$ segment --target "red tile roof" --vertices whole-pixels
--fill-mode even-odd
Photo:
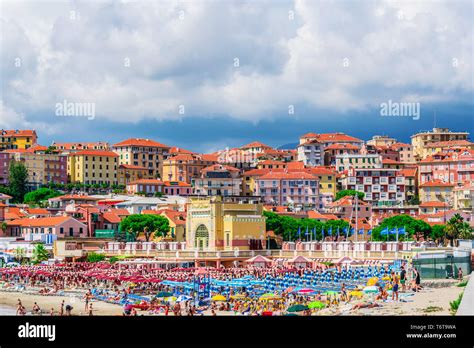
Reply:
[[[181,181],[165,181],[163,182],[164,186],[169,187],[191,187],[191,184]]]
[[[269,146],[257,141],[253,142],[252,142],[241,147],[241,149],[256,148],[271,148],[271,146]]]
[[[193,154],[194,152],[181,148],[177,147],[171,147],[169,151],[169,153],[173,155],[178,154],[186,153],[189,154]]]
[[[403,168],[405,169],[401,169],[399,172],[400,175],[406,177],[415,177],[417,172],[417,168]]]
[[[34,130],[2,130],[4,129],[0,130],[0,136],[7,137],[26,137],[31,136],[29,137],[36,136],[36,131]]]
[[[449,205],[447,203],[438,201],[426,201],[428,202],[423,202],[419,204],[419,207],[448,207]]]
[[[49,215],[50,213],[47,209],[41,208],[26,208],[28,209],[24,209],[29,213],[27,214],[34,215]]]
[[[27,227],[47,227],[56,226],[65,222],[73,218],[69,216],[56,216],[52,217],[32,218],[24,218],[8,222],[9,225],[13,225]]]
[[[452,140],[450,141],[442,141],[438,142],[428,143],[428,144],[424,146],[428,148],[447,147],[457,146],[456,147],[474,146],[474,143],[471,142],[467,140]]]
[[[171,148],[168,146],[163,144],[149,139],[137,138],[131,138],[118,143],[117,143],[112,146],[117,147],[127,147],[131,146],[148,147]]]
[[[164,185],[163,181],[156,179],[140,179],[128,183],[127,186],[130,185],[138,185],[136,184],[145,185]]]
[[[121,217],[112,212],[104,212],[103,215],[104,220],[109,222],[112,223],[117,224],[121,222]]]
[[[240,171],[236,168],[231,166],[220,164],[216,164],[209,166],[202,169],[201,172],[204,173],[211,171],[223,171],[236,172]]]
[[[452,183],[444,182],[438,179],[434,179],[436,180],[429,181],[424,183],[419,186],[421,187],[451,187],[456,186]]]
[[[334,143],[324,148],[324,150],[341,150],[345,149],[350,150],[359,150],[359,147],[351,144],[345,143]]]
[[[261,176],[260,180],[283,179],[297,179],[295,180],[301,179],[299,180],[304,179],[315,180],[316,178],[312,175],[308,173],[304,172],[277,172],[273,171],[268,173]]]
[[[317,211],[312,210],[307,212],[308,216],[308,218],[322,220],[336,220],[338,219],[336,215],[330,214],[323,214]]]

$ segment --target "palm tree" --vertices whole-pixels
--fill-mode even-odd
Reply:
[[[0,225],[0,229],[1,229],[3,234],[6,234],[6,232],[8,225],[4,220]]]
[[[450,240],[451,247],[452,245],[453,247],[455,239],[472,239],[472,229],[468,223],[464,222],[463,217],[459,214],[455,214],[448,222],[445,230],[447,235]]]
[[[48,260],[49,256],[49,253],[45,248],[43,244],[37,244],[33,250],[32,255],[33,253],[33,262],[35,263],[39,263],[42,261]]]
[[[23,259],[24,259],[26,255],[26,251],[25,248],[17,247],[14,252],[14,256],[17,261],[21,264]]]

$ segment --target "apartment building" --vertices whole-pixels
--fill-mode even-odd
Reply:
[[[0,150],[11,149],[27,149],[37,143],[37,135],[35,130],[5,130],[3,128],[0,132]]]
[[[242,180],[239,175],[239,170],[230,166],[219,164],[215,164],[201,170],[201,177],[192,179],[195,194],[199,195],[216,196],[239,196],[241,192],[241,186]]]
[[[381,168],[382,166],[381,156],[377,154],[352,154],[347,153],[340,155],[336,155],[335,160],[335,165],[336,169],[340,172],[346,171],[351,168],[357,168],[355,169],[364,168]]]
[[[259,177],[255,181],[254,196],[260,196],[265,204],[278,205],[292,205],[307,209],[319,208],[319,181],[315,176],[306,172],[287,172],[269,172]]]
[[[376,135],[366,142],[369,145],[376,146],[374,147],[381,146],[391,146],[391,145],[396,143],[397,142],[395,138],[392,138],[386,135]]]
[[[406,200],[406,195],[405,178],[398,169],[384,168],[350,168],[347,174],[341,179],[342,188],[354,190],[365,193],[364,200],[373,204],[377,203],[382,204],[392,204],[401,203]]]
[[[469,134],[468,132],[460,132],[452,131],[447,128],[434,128],[430,131],[426,131],[420,132],[411,136],[411,141],[413,148],[413,154],[416,160],[424,159],[431,151],[427,151],[427,147],[431,144],[440,142],[451,141],[468,140]]]
[[[26,149],[14,149],[6,150],[2,153],[8,157],[10,154],[10,161],[13,160],[24,164],[28,173],[27,184],[29,189],[36,189],[49,183],[67,184],[67,157],[62,154],[54,152],[50,153],[45,151],[48,148],[41,146],[35,145]],[[5,161],[3,165],[4,165],[9,161]]]
[[[180,153],[164,160],[163,165],[163,179],[169,181],[176,181],[188,183],[191,183],[194,178],[198,178],[201,174],[201,170],[214,164],[217,164],[217,155],[185,153]]]
[[[153,176],[153,178],[163,178],[163,162],[168,158],[170,147],[155,141],[149,139],[135,138],[131,138],[115,144],[112,146],[112,150],[119,155],[118,160],[120,164],[125,164],[143,167],[147,167],[149,175]]]
[[[118,184],[125,186],[131,182],[143,179],[153,179],[153,175],[149,174],[148,168],[140,166],[131,165],[125,164],[120,164],[118,167],[117,172]]]
[[[427,157],[419,162],[419,178],[420,184],[438,179],[445,182],[456,183],[472,182],[474,179],[474,150],[466,149],[460,149],[450,152],[441,152]]]
[[[85,150],[68,154],[67,167],[67,171],[70,182],[75,183],[80,183],[90,185],[118,185],[117,171],[119,163],[118,162],[118,155],[111,151],[106,151]]]

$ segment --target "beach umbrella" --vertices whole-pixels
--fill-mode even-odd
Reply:
[[[230,297],[233,299],[243,299],[247,297],[243,294],[237,294]]]
[[[351,291],[349,294],[354,297],[359,297],[359,298],[363,296],[363,292],[359,290],[353,290],[355,291]]]
[[[176,300],[176,302],[185,302],[189,300],[192,300],[192,297],[190,296],[184,295],[180,295]]]
[[[163,292],[160,292],[154,297],[161,298],[171,297],[173,294],[169,292],[167,292],[161,291]]]
[[[287,312],[299,312],[304,311],[309,309],[308,306],[299,304],[291,306],[287,310]]]
[[[308,304],[308,308],[313,309],[320,309],[325,307],[325,304],[320,301],[314,301]]]
[[[377,277],[374,277],[370,278],[367,282],[367,286],[374,286],[379,280],[379,278]]]
[[[164,300],[168,302],[173,302],[177,300],[177,298],[173,296],[169,296],[171,297],[165,297]]]
[[[378,288],[375,286],[368,286],[363,289],[364,294],[365,293],[374,293],[378,292]]]
[[[297,291],[298,294],[307,294],[305,295],[313,293],[316,291],[313,289],[308,288],[304,288]]]
[[[227,300],[225,296],[224,298],[224,296],[219,294],[220,295],[216,295],[211,298],[212,301],[225,301]]]
[[[390,276],[385,276],[381,279],[384,281],[390,281],[391,280]]]

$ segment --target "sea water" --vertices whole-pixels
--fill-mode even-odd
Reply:
[[[16,309],[11,307],[0,305],[0,315],[4,316],[15,315],[16,315]]]

